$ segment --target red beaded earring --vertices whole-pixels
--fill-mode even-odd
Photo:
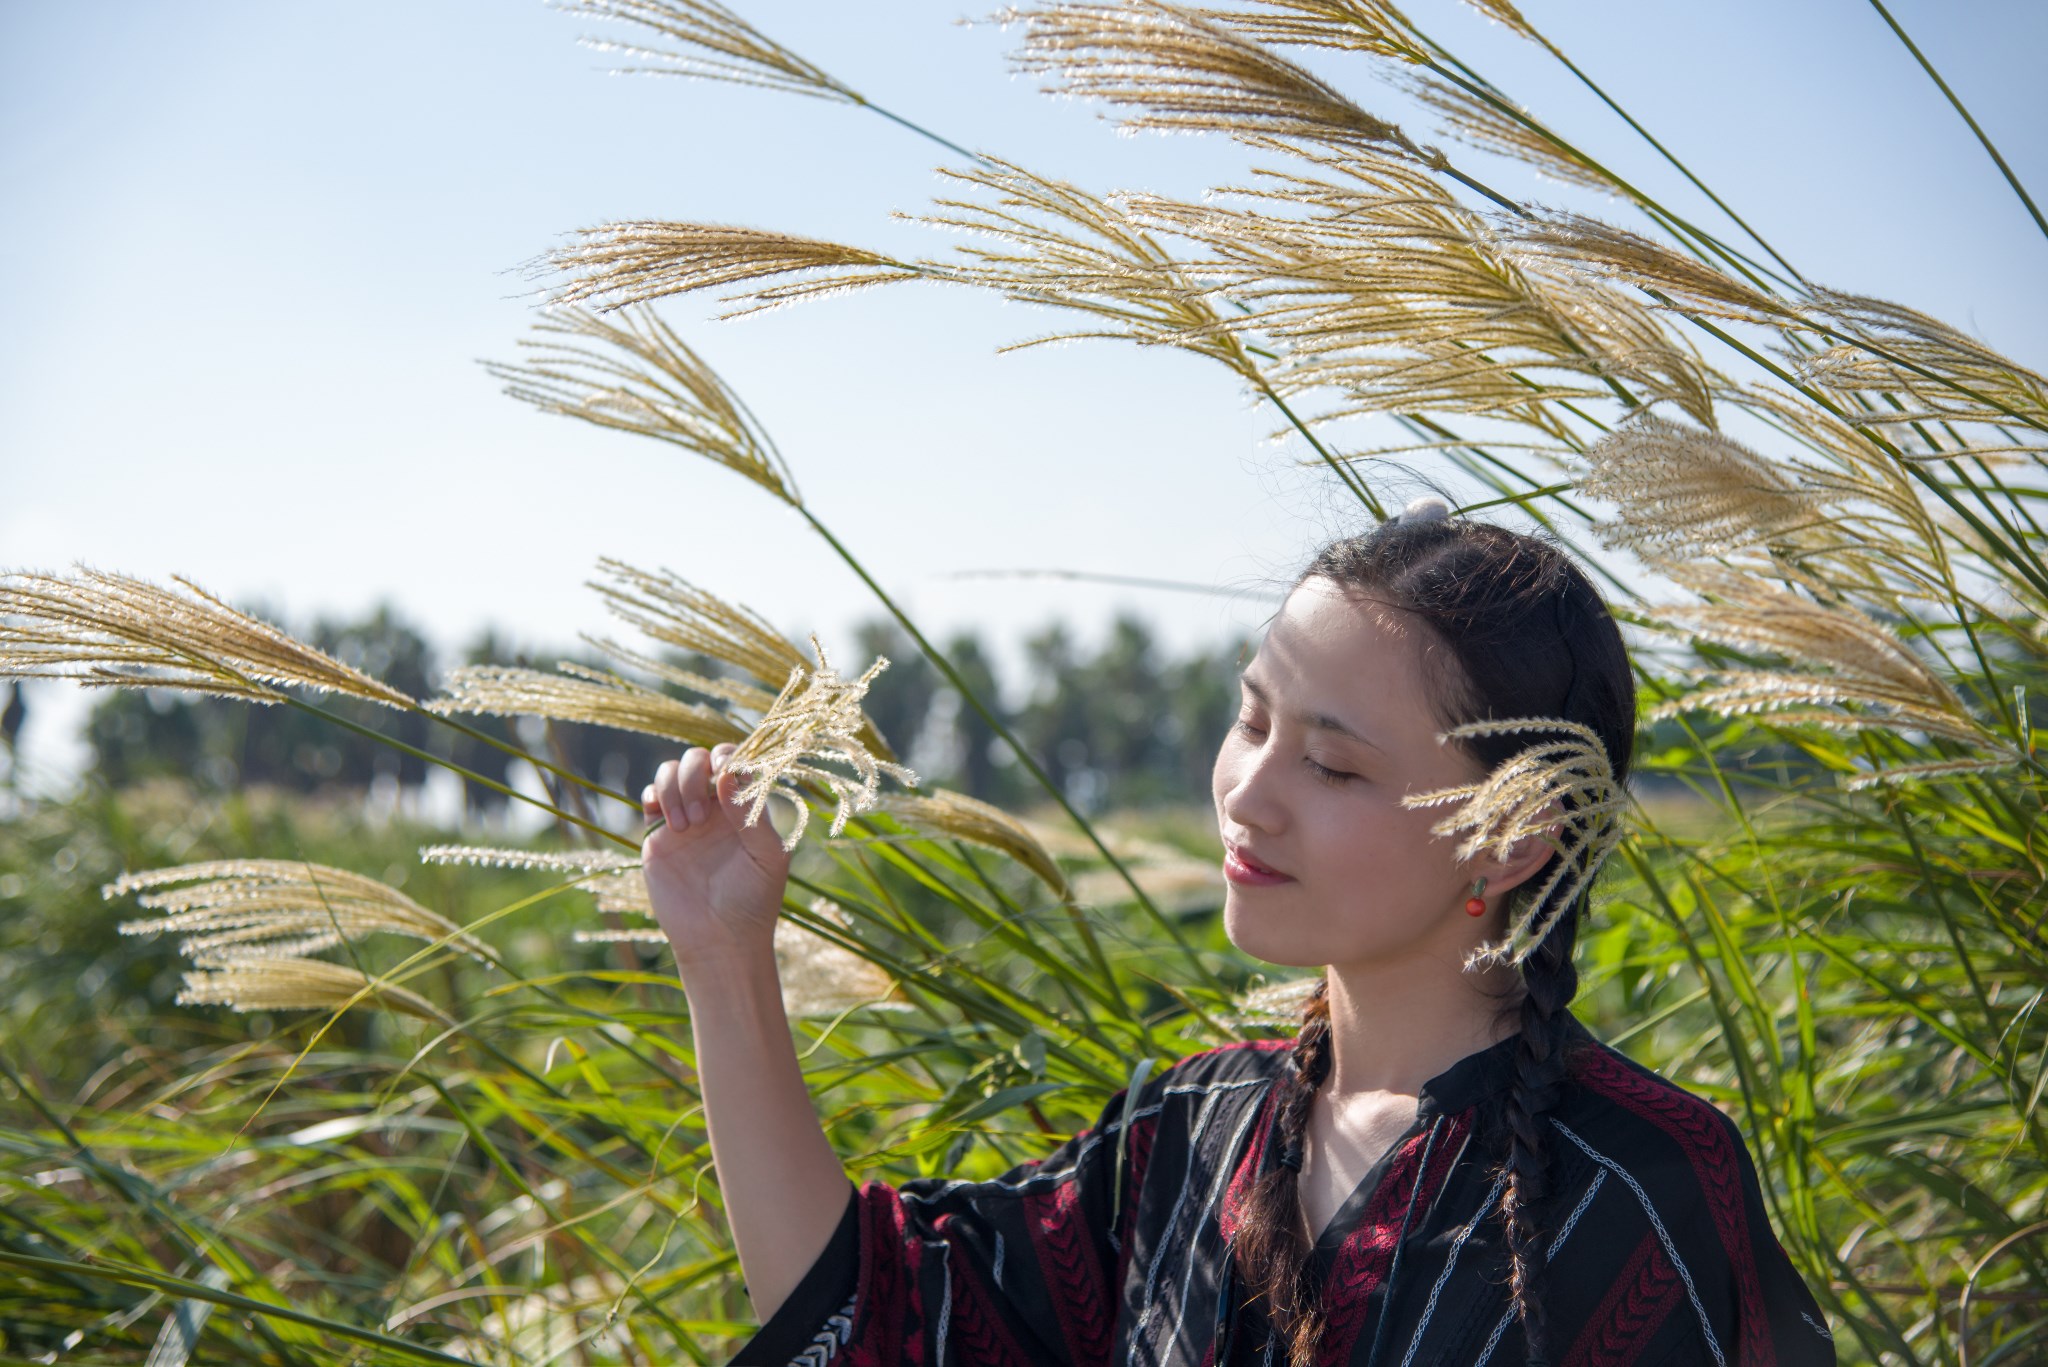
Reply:
[[[1482,877],[1475,881],[1474,888],[1474,895],[1466,900],[1465,907],[1467,914],[1476,917],[1486,913],[1486,905],[1482,899],[1487,879]]]

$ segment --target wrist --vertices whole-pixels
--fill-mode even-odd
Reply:
[[[682,985],[693,1006],[701,1000],[732,998],[749,999],[770,996],[780,1008],[780,980],[771,938],[757,944],[698,947],[687,956],[675,956]]]

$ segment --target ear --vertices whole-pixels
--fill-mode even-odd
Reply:
[[[1476,860],[1466,869],[1473,879],[1485,876],[1488,895],[1510,891],[1533,877],[1555,853],[1553,845],[1545,841],[1541,835],[1532,833],[1515,842],[1507,858]],[[1552,798],[1544,814],[1551,819],[1544,829],[1553,842],[1560,838],[1564,812],[1560,800]]]

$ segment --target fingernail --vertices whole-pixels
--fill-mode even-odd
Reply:
[[[691,801],[686,806],[687,819],[693,823],[704,820],[706,813],[706,808],[701,802]]]

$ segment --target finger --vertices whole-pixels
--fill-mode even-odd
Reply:
[[[691,746],[684,754],[679,764],[677,780],[681,798],[689,821],[693,824],[701,822],[709,815],[711,799],[709,779],[710,753],[704,747]]]
[[[651,782],[644,787],[640,796],[640,801],[644,819],[650,821],[660,818],[662,814],[655,785]]]
[[[679,761],[671,760],[663,763],[658,769],[656,782],[657,798],[666,824],[673,831],[679,832],[686,829],[688,824],[684,805],[677,781]]]

